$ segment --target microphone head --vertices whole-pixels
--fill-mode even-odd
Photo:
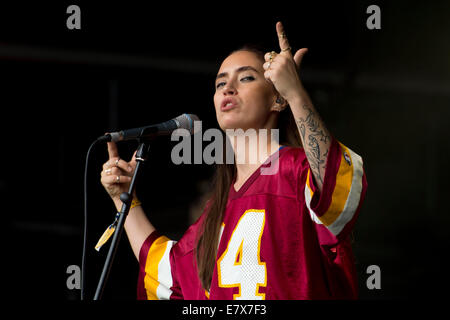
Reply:
[[[183,128],[189,131],[191,135],[192,134],[195,134],[194,129],[194,121],[200,121],[200,120],[197,115],[191,114],[182,114],[174,119],[178,126],[178,128]],[[197,131],[200,126],[197,126]]]

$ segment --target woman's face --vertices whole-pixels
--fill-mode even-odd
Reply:
[[[273,123],[276,112],[272,112],[271,109],[275,103],[276,99],[276,92],[272,84],[264,78],[264,74],[263,63],[254,52],[247,51],[238,51],[233,53],[224,60],[218,72],[215,85],[216,89],[214,96],[214,101],[217,120],[222,130],[231,129],[243,129],[244,131],[250,128],[256,129],[273,127]]]

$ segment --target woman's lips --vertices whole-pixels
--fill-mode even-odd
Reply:
[[[221,105],[221,111],[227,111],[236,107],[237,107],[237,104],[235,100],[233,99],[228,98],[223,101]]]

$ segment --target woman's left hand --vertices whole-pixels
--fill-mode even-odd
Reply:
[[[292,56],[291,48],[285,33],[284,28],[281,22],[277,22],[276,27],[281,52],[277,53],[273,52],[265,54],[265,62],[263,66],[264,70],[265,70],[264,75],[267,80],[271,81],[279,93],[288,103],[293,100],[302,88],[302,85],[299,76],[299,68],[304,55],[309,50],[305,48],[300,49]]]

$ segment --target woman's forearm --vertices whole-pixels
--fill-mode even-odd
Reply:
[[[317,111],[314,107],[310,98],[303,86],[296,96],[289,103],[292,112],[297,125],[305,152],[308,161],[317,186],[321,192],[323,185],[327,159],[328,154],[331,143],[331,136],[329,132]]]
[[[142,245],[147,238],[155,229],[147,217],[141,205],[130,209],[124,224],[124,228],[128,237],[132,250],[138,261],[139,261],[139,255]],[[115,201],[116,208],[120,210],[121,206],[121,202]]]

